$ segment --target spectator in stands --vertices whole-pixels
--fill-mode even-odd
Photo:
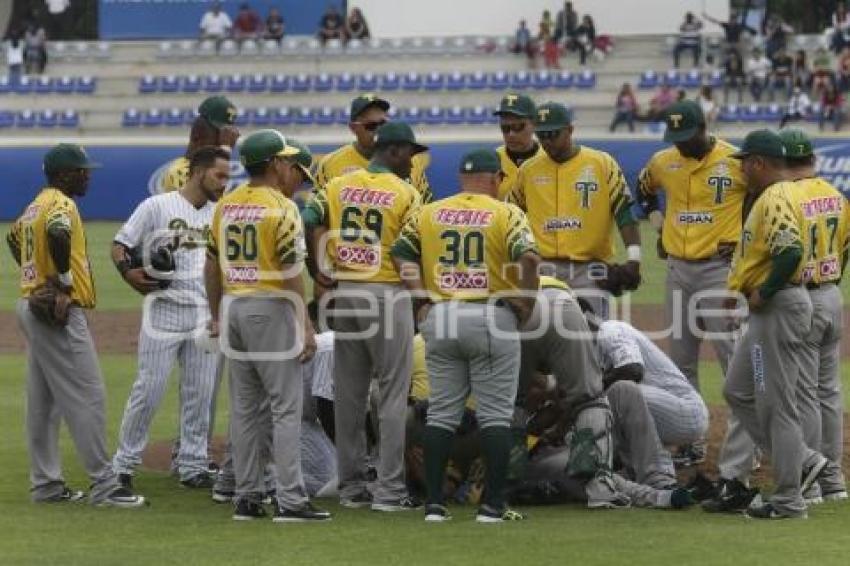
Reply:
[[[630,132],[634,132],[634,121],[636,117],[638,108],[637,102],[630,83],[624,83],[615,101],[615,116],[609,128],[610,132],[616,131],[618,125],[625,122],[628,127]]]
[[[819,98],[827,86],[835,81],[833,70],[833,64],[829,52],[823,47],[819,47],[816,51],[813,60],[812,83],[811,87],[813,98]]]
[[[755,48],[747,62],[746,68],[747,78],[752,96],[757,102],[761,100],[762,93],[767,86],[772,68],[772,62],[757,48]]]
[[[204,14],[200,22],[201,36],[204,39],[210,39],[219,41],[229,36],[233,26],[232,22],[228,14],[221,10],[221,5],[217,2],[212,5],[211,9]]]
[[[556,42],[563,42],[566,47],[570,47],[572,42],[575,37],[578,24],[578,15],[573,7],[572,2],[565,2],[564,7],[556,16],[554,34]]]
[[[716,24],[723,28],[724,32],[725,49],[734,49],[739,55],[743,52],[741,44],[743,33],[745,31],[753,35],[757,35],[757,31],[741,21],[737,12],[733,10],[730,10],[728,22],[723,22],[710,16],[705,12],[702,13],[704,19],[708,21]]]
[[[728,103],[729,90],[733,88],[737,90],[737,103],[741,105],[743,97],[743,88],[746,81],[745,76],[742,59],[738,50],[734,49],[729,49],[726,54],[726,58],[723,65],[724,73],[723,77],[724,89],[724,104]]]
[[[846,46],[842,51],[838,61],[836,78],[837,80],[837,85],[841,93],[847,92],[850,88],[850,46]]]
[[[839,131],[843,117],[843,98],[841,94],[835,87],[833,83],[829,82],[826,86],[821,99],[821,108],[819,118],[819,129],[823,131],[825,123],[828,119],[832,122],[834,131]]]
[[[713,97],[713,91],[712,87],[708,85],[701,86],[701,88],[696,100],[702,110],[706,124],[707,131],[713,131],[715,128],[720,109]]]
[[[336,39],[343,40],[345,31],[343,19],[335,5],[330,5],[322,17],[320,23],[320,28],[318,34],[319,40],[324,44],[329,40]]]
[[[544,64],[547,69],[560,69],[559,58],[559,47],[551,31],[551,27],[541,20],[539,36],[538,34],[537,43],[542,46],[543,52]]]
[[[798,81],[802,84],[804,89],[808,89],[811,85],[812,81],[812,73],[809,67],[806,52],[802,49],[798,49],[794,57],[792,71],[792,79],[795,83]]]
[[[765,51],[768,58],[773,59],[778,52],[787,49],[787,42],[789,34],[793,33],[793,28],[782,20],[778,15],[773,15],[767,19],[765,26]]]
[[[8,68],[8,77],[11,82],[17,82],[22,73],[24,62],[24,43],[19,34],[15,33],[6,41],[6,60]]]
[[[69,19],[71,0],[44,0],[47,7],[47,22],[49,35],[53,40],[67,37],[67,30],[71,27]]]
[[[679,36],[673,52],[674,60],[674,65],[677,69],[679,65],[680,56],[683,51],[691,51],[693,56],[693,67],[698,67],[700,61],[702,49],[702,40],[701,36],[702,22],[697,19],[692,12],[687,12],[684,20],[679,29]]]
[[[680,102],[686,100],[687,98],[687,92],[685,89],[681,88],[677,90],[676,97],[676,102]]]
[[[352,8],[346,21],[346,36],[347,40],[354,39],[362,40],[370,38],[370,32],[366,21],[360,9],[356,7]]]
[[[545,30],[549,35],[553,35],[554,31],[552,18],[549,10],[545,10],[542,12],[541,19],[539,29],[541,34]]]
[[[807,95],[798,84],[794,88],[791,96],[789,100],[787,109],[780,122],[780,129],[784,127],[787,123],[804,119],[807,112],[812,103]]]
[[[24,57],[26,70],[27,74],[40,74],[44,72],[47,62],[47,36],[44,28],[35,23],[29,23],[24,36],[25,52]]]
[[[264,38],[274,40],[280,42],[284,35],[285,31],[285,22],[278,8],[275,7],[271,7],[265,23],[265,27]]]
[[[776,52],[772,65],[772,70],[770,84],[771,86],[769,95],[772,102],[775,98],[775,92],[780,89],[784,89],[786,101],[789,98],[792,86],[794,83],[792,78],[794,66],[794,61],[783,48]]]
[[[234,38],[238,40],[251,39],[257,39],[261,31],[261,20],[256,11],[252,9],[248,3],[242,3],[240,7],[233,25]]]
[[[836,54],[841,52],[846,45],[850,44],[850,12],[847,11],[844,2],[839,2],[836,7],[836,11],[832,17],[832,26],[833,32],[830,41],[830,45]]]
[[[646,118],[649,121],[663,121],[664,114],[668,107],[675,102],[676,97],[670,85],[666,83],[661,85],[660,89],[650,101],[649,109]]]
[[[588,53],[593,53],[596,35],[595,25],[590,15],[584,15],[581,24],[576,28],[573,43],[574,47],[579,51],[581,65],[585,65]]]

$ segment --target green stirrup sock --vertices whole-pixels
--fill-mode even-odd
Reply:
[[[426,426],[423,435],[425,475],[427,493],[427,503],[442,505],[444,501],[443,488],[445,473],[454,437],[454,433],[440,427],[432,426]]]
[[[481,443],[486,470],[485,481],[484,503],[495,509],[500,509],[504,507],[504,492],[510,456],[511,442],[511,430],[507,427],[488,427],[481,429]]]

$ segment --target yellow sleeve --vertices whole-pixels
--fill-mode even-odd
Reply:
[[[630,210],[633,203],[632,196],[621,168],[611,155],[606,155],[606,166],[607,184],[609,189],[610,207],[612,215],[617,221],[618,225],[622,226],[621,220]]]
[[[278,223],[275,235],[275,250],[282,263],[287,264],[297,263],[303,261],[306,251],[306,246],[304,240],[303,229],[301,219],[296,206],[290,200],[284,207],[282,215]]]
[[[524,253],[531,252],[539,254],[535,241],[526,216],[524,212],[514,205],[508,204],[506,239],[510,261],[517,261]]]
[[[640,172],[638,178],[638,195],[652,195],[656,194],[658,190],[657,183],[653,175],[653,170],[655,165],[656,159],[654,156]]]
[[[764,241],[771,256],[777,255],[790,248],[802,248],[802,241],[800,231],[793,207],[785,196],[775,191],[764,204],[763,211]]]
[[[21,261],[21,257],[22,225],[20,219],[17,219],[11,226],[6,238],[8,246],[13,257],[19,265]]]
[[[316,182],[316,186],[317,190],[324,190],[327,184],[331,179],[328,175],[327,167],[328,157],[330,156],[324,156],[319,162],[316,167],[316,172],[315,176]]]
[[[433,201],[433,194],[426,173],[426,168],[430,160],[425,157],[419,157],[424,154],[418,154],[415,159],[415,165],[411,173],[411,184],[416,188],[420,195],[422,204],[427,204]]]
[[[57,199],[49,205],[45,212],[45,229],[48,231],[58,229],[71,233],[72,217],[72,212],[73,202],[68,199]]]
[[[527,210],[524,187],[524,167],[519,167],[514,185],[507,194],[506,201],[518,207],[523,210]]]

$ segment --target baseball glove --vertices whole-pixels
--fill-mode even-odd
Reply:
[[[601,289],[610,293],[614,296],[621,296],[623,292],[623,283],[621,272],[621,266],[617,264],[607,264],[605,270],[604,277],[598,278],[596,280],[596,285]]]
[[[56,278],[49,278],[45,283],[33,290],[28,299],[30,311],[36,319],[51,326],[62,327],[67,325],[70,307],[72,303],[71,296],[61,288]]]
[[[637,289],[642,281],[640,273],[640,263],[636,261],[629,261],[618,266],[620,282],[623,290],[628,291],[633,291]]]
[[[143,247],[138,247],[130,250],[130,269],[144,268],[147,278],[158,281],[161,289],[167,288],[171,282],[171,278],[163,278],[153,277],[151,273],[167,275],[171,276],[176,268],[176,264],[171,249],[165,246],[161,246],[149,252],[149,257],[145,258]],[[150,263],[145,263],[146,258]]]

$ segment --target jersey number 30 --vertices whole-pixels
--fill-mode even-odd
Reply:
[[[467,266],[482,264],[484,261],[484,235],[480,232],[476,231],[472,231],[462,234],[455,230],[444,230],[440,235],[441,240],[445,243],[445,252],[439,259],[440,263],[444,265],[459,265],[461,262]]]

